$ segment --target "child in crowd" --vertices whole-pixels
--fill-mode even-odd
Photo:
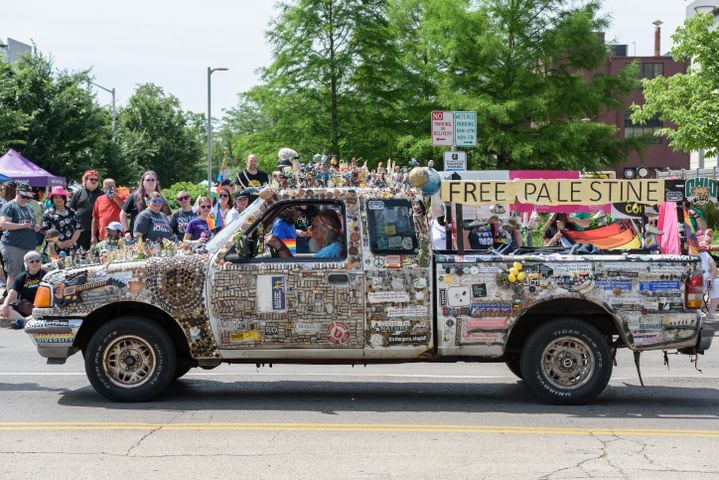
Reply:
[[[52,228],[47,230],[45,234],[45,240],[44,244],[42,248],[41,255],[43,265],[50,263],[57,260],[59,248],[58,250],[57,244],[60,238],[60,232],[56,229]]]

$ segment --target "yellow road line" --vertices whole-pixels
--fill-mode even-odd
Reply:
[[[569,435],[580,436],[603,435],[659,437],[680,437],[719,438],[719,430],[658,429],[604,428],[527,427],[480,425],[405,424],[343,424],[321,423],[253,423],[238,422],[186,423],[104,422],[0,422],[0,431],[95,431],[148,430],[179,431],[287,431],[349,432],[441,433],[509,434],[520,435]]]

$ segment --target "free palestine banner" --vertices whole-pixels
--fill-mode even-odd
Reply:
[[[657,204],[665,201],[665,180],[659,179],[625,180],[607,179],[528,179],[524,180],[500,181],[462,181],[446,180],[442,182],[441,201],[465,205],[502,204],[518,202],[539,205],[601,205],[626,202],[648,204]]]

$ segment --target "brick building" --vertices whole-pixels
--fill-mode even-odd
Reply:
[[[690,165],[690,157],[688,152],[674,151],[668,144],[668,140],[664,137],[656,137],[652,144],[648,145],[641,153],[632,152],[625,161],[613,167],[618,178],[654,177],[656,169],[688,169]],[[686,73],[688,64],[684,62],[677,62],[667,54],[661,55],[660,50],[659,34],[661,22],[655,22],[656,27],[655,36],[654,56],[627,56],[627,45],[614,45],[613,53],[608,59],[604,67],[606,73],[615,74],[633,62],[637,62],[639,68],[638,77],[651,79],[660,76],[669,76],[679,73]],[[607,123],[616,125],[620,138],[649,134],[665,125],[658,118],[649,121],[643,125],[633,123],[629,117],[631,111],[629,107],[634,103],[641,105],[644,101],[641,87],[631,91],[625,101],[625,108],[621,110],[605,111],[597,120]]]

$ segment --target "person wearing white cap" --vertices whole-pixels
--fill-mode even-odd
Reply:
[[[71,208],[66,206],[67,200],[71,194],[65,190],[62,186],[54,186],[48,196],[52,203],[52,207],[43,212],[42,230],[46,231],[53,228],[60,232],[59,240],[56,244],[59,250],[69,254],[71,250],[75,248],[76,243],[82,231],[82,224],[79,215]]]
[[[40,231],[40,225],[36,224],[33,211],[27,204],[28,200],[34,196],[30,185],[21,184],[17,186],[15,199],[3,205],[0,211],[0,228],[4,229],[0,241],[7,274],[7,286],[13,286],[17,276],[24,270],[24,256],[27,252],[36,248],[38,244],[36,232]]]
[[[104,240],[100,241],[94,247],[101,251],[104,250],[110,250],[116,248],[121,237],[122,231],[122,226],[119,222],[115,221],[111,222],[104,228],[105,232]]]

